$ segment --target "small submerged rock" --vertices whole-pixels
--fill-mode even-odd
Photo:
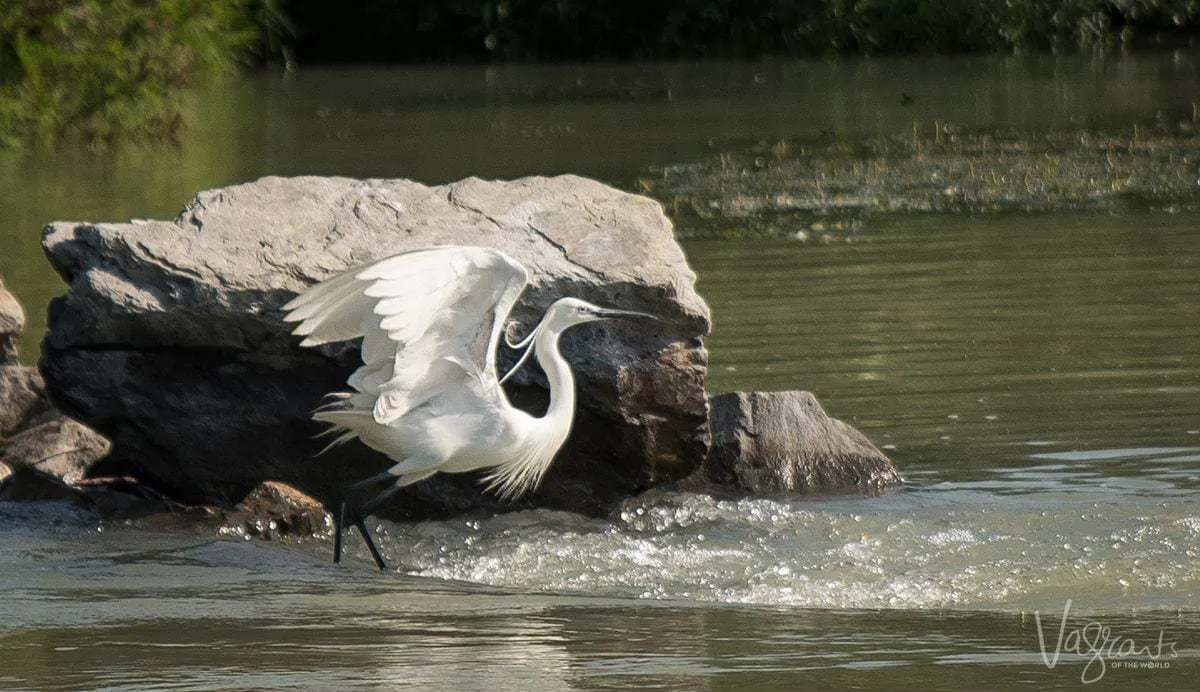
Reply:
[[[696,492],[678,489],[656,488],[627,499],[609,517],[616,525],[628,530],[641,533],[658,533],[674,528],[678,528],[704,522],[717,522],[721,520],[721,513],[717,500],[711,493],[712,487],[709,492]],[[680,485],[695,485],[687,482]]]
[[[256,487],[232,510],[223,517],[221,533],[228,535],[238,535],[269,540],[282,537],[307,537],[325,533],[330,529],[331,520],[320,501],[287,484],[275,481],[267,481]]]

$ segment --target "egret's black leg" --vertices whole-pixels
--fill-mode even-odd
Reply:
[[[366,512],[356,511],[351,522],[360,532],[373,558],[380,570],[386,570],[387,566],[370,533],[365,523]],[[346,522],[347,503],[343,500],[338,505],[334,514],[334,564],[340,564],[343,546],[343,532]]]
[[[394,484],[379,493],[376,497],[362,505],[357,515],[356,524],[366,543],[376,563],[381,570],[386,570],[387,566],[365,524],[365,517],[370,515],[396,492],[401,486]]]
[[[340,563],[343,546],[343,538],[342,533],[347,524],[348,512],[350,521],[360,532],[375,562],[380,570],[387,570],[387,565],[372,536],[366,525],[365,520],[368,516],[397,490],[399,486],[393,485],[376,494],[374,498],[351,509],[346,498],[366,487],[384,480],[394,481],[395,477],[385,472],[348,486],[344,490],[334,513],[334,564]]]
[[[355,521],[355,525],[363,537],[366,544],[379,569],[382,571],[387,571],[387,566],[374,541],[363,519],[360,515]]]

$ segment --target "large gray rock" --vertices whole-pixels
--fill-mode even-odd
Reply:
[[[20,303],[5,287],[2,280],[0,280],[0,364],[15,362],[18,350],[17,343],[25,325],[25,314]]]
[[[614,322],[577,328],[563,337],[563,350],[578,374],[580,407],[572,435],[542,486],[528,501],[535,505],[601,513],[630,492],[693,472],[707,452],[706,354],[700,339],[711,327],[708,308],[694,290],[694,278],[658,203],[575,176],[494,182],[471,179],[435,188],[404,180],[355,180],[340,178],[274,178],[199,194],[174,221],[51,224],[43,237],[47,256],[71,288],[52,305],[41,367],[54,401],[112,439],[113,451],[93,473],[133,476],[185,501],[233,505],[263,480],[280,480],[326,501],[344,484],[389,466],[384,458],[355,442],[314,458],[323,443],[308,415],[325,393],[341,389],[359,359],[355,346],[301,350],[280,319],[282,304],[310,284],[351,266],[409,249],[444,243],[500,247],[526,264],[535,281],[514,314],[527,330],[554,299],[571,294],[602,305],[643,310],[662,317],[659,323]],[[449,514],[491,503],[473,478],[439,475],[395,497],[392,514],[405,516]],[[535,409],[545,398],[544,380],[536,368],[524,368],[511,393]]]
[[[902,482],[901,478],[888,458],[860,432],[846,423],[828,416],[812,393],[802,391],[739,392],[716,395],[711,400],[713,444],[695,489],[718,489],[757,495],[859,491],[869,492]]]

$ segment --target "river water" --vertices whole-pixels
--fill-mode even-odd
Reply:
[[[270,542],[243,540],[236,531],[157,520],[113,523],[54,503],[0,504],[0,687],[7,689],[286,689],[377,688],[539,690],[653,687],[664,689],[1036,689],[1075,687],[1195,689],[1200,670],[1200,220],[1194,212],[1131,207],[1100,214],[878,216],[827,234],[799,220],[771,219],[775,239],[726,240],[681,221],[684,246],[714,313],[712,389],[808,389],[888,451],[908,483],[879,496],[737,500],[691,496],[601,519],[528,511],[482,520],[380,525],[380,543],[398,571],[379,575],[355,538],[346,565],[330,566],[328,537]],[[188,97],[192,126],[180,148],[0,155],[0,273],[31,311],[25,358],[34,361],[46,300],[64,289],[40,257],[38,228],[50,219],[114,219],[173,215],[196,190],[272,174],[312,173],[445,180],[571,171],[634,189],[650,170],[788,138],[889,135],[938,119],[976,128],[1101,128],[1191,117],[1198,86],[1195,56],[1170,54],[1121,58],[917,59],[778,64],[322,71],[249,79]]]

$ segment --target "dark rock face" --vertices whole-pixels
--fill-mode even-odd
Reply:
[[[663,321],[582,326],[563,337],[562,349],[578,376],[579,406],[572,435],[541,487],[525,503],[598,514],[634,491],[694,472],[708,451],[706,353],[700,340],[711,328],[708,308],[694,290],[694,277],[658,204],[576,176],[492,182],[471,179],[435,188],[408,181],[325,178],[275,178],[202,193],[173,221],[120,224],[56,223],[47,228],[43,243],[52,264],[70,285],[69,294],[53,303],[41,368],[54,403],[112,439],[113,451],[91,474],[135,477],[177,499],[233,506],[263,480],[279,480],[326,501],[345,483],[368,476],[391,464],[357,442],[314,457],[324,444],[309,414],[325,393],[340,390],[359,360],[356,344],[301,350],[280,319],[280,307],[303,288],[343,269],[409,249],[446,243],[500,247],[528,266],[534,280],[514,312],[523,335],[555,298],[570,294],[601,305],[651,312]],[[440,474],[397,495],[389,513],[399,516],[437,516],[497,505],[472,478]],[[527,367],[514,379],[511,397],[535,409],[545,400],[545,380],[537,369]]]
[[[50,473],[42,472],[33,467],[21,465],[11,468],[0,462],[0,501],[65,501],[83,505],[88,503],[84,492],[72,486]]]
[[[714,485],[723,490],[759,495],[791,493],[818,493],[877,490],[901,482],[901,478],[888,458],[860,432],[842,421],[829,417],[812,393],[801,391],[778,392],[737,392],[714,396],[711,401],[713,444],[702,474],[692,486]]]

